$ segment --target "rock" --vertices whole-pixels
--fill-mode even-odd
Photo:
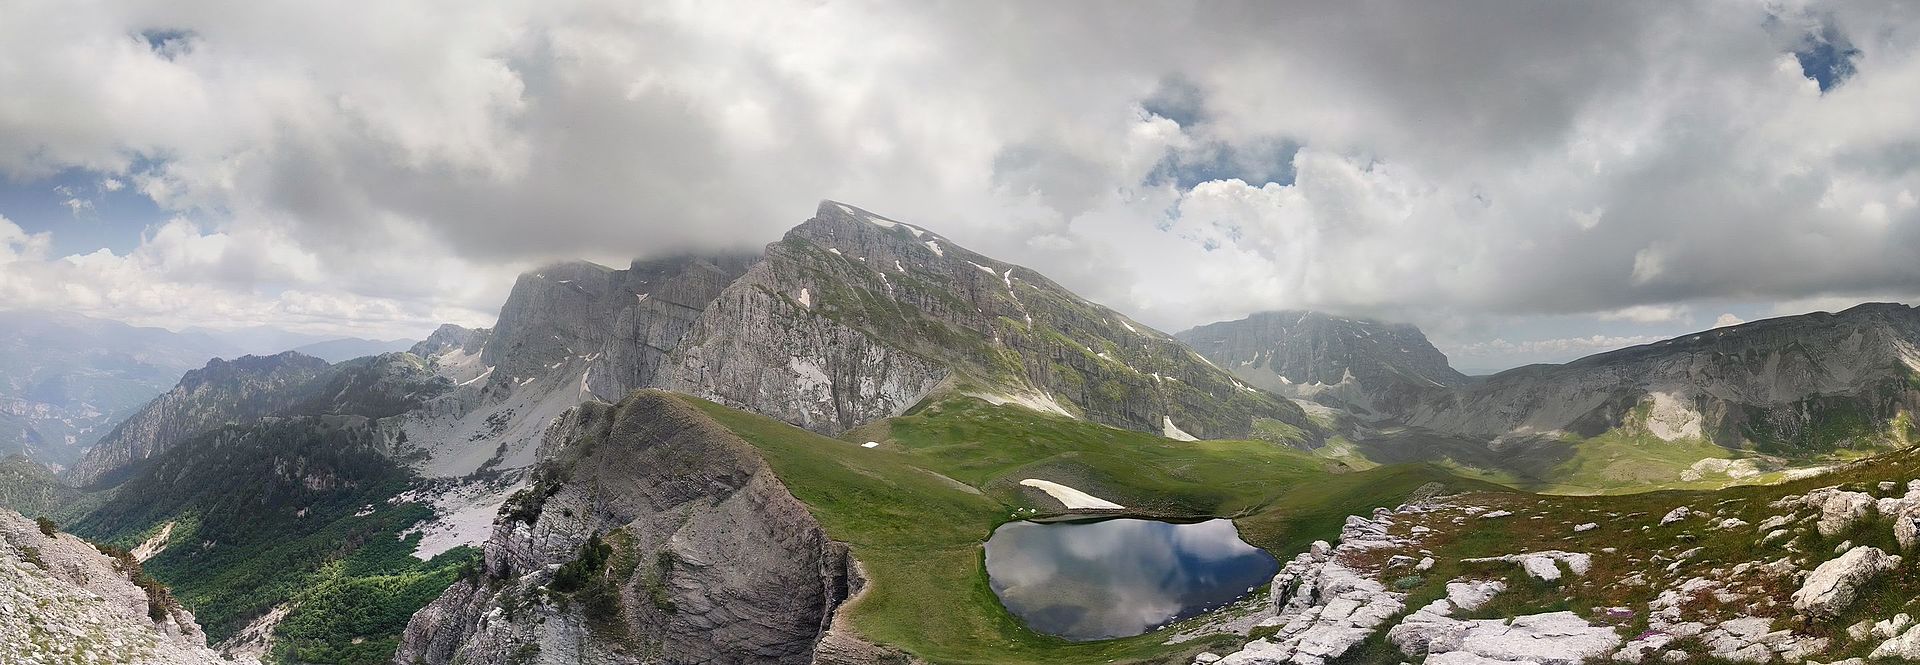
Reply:
[[[1589,522],[1587,523],[1580,524],[1573,527],[1574,532],[1579,533],[1589,531],[1598,528],[1598,524],[1593,522]]]
[[[525,644],[537,644],[541,662],[632,662],[622,654],[631,641],[644,640],[664,662],[744,662],[807,665],[820,659],[855,663],[882,649],[862,643],[839,625],[837,609],[864,586],[864,577],[843,544],[832,542],[804,504],[792,495],[754,448],[680,398],[656,391],[636,391],[617,405],[585,402],[554,426],[549,438],[556,443],[541,466],[542,477],[565,478],[549,489],[524,493],[515,501],[532,502],[533,518],[502,517],[484,547],[484,582],[461,580],[411,618],[393,662],[424,664],[506,665]],[[556,566],[576,559],[590,536],[598,536],[620,555],[675,562],[668,572],[609,580],[626,598],[655,600],[640,607],[671,606],[672,612],[628,610],[619,616],[620,638],[591,627],[584,603],[526,601],[551,579]]]
[[[1874,623],[1871,630],[1872,634],[1884,639],[1892,639],[1914,625],[1914,621],[1911,616],[1905,613],[1900,613],[1891,618]]]
[[[1498,580],[1451,582],[1446,585],[1447,599],[1454,608],[1465,611],[1475,611],[1505,589],[1507,584]]]
[[[1842,491],[1835,488],[1826,488],[1809,492],[1804,500],[1807,505],[1818,510],[1819,516],[1815,527],[1822,536],[1830,537],[1844,532],[1857,520],[1866,516],[1876,502],[1871,495],[1859,492]]]
[[[1794,521],[1795,517],[1791,515],[1777,515],[1768,518],[1760,523],[1756,526],[1756,531],[1763,533],[1789,525]]]
[[[1896,541],[1903,551],[1912,550],[1920,539],[1920,509],[1910,509],[1893,517],[1894,524],[1893,531]]]
[[[1888,555],[1875,547],[1859,547],[1822,564],[1811,573],[1792,597],[1795,608],[1815,617],[1833,617],[1845,610],[1853,601],[1857,587],[1878,575],[1896,568],[1900,562],[1900,556]]]
[[[1728,518],[1721,521],[1715,528],[1720,529],[1730,529],[1748,525],[1749,523],[1738,518]]]
[[[1432,569],[1436,564],[1434,557],[1423,557],[1415,566],[1415,571],[1426,571]]]
[[[1664,526],[1681,521],[1691,516],[1693,512],[1691,508],[1686,506],[1681,506],[1670,511],[1660,520],[1659,525]]]
[[[1505,517],[1513,515],[1512,512],[1504,510],[1495,510],[1479,515],[1479,517],[1483,519],[1488,519]]]
[[[1200,664],[1209,664],[1221,660],[1222,656],[1209,652],[1202,652],[1194,656],[1193,662]]]
[[[1463,559],[1463,563],[1477,563],[1503,561],[1517,563],[1532,577],[1546,581],[1555,581],[1560,579],[1562,575],[1558,563],[1564,563],[1576,575],[1585,574],[1591,567],[1591,555],[1585,553],[1565,552],[1555,550],[1481,558]]]
[[[1909,662],[1920,661],[1920,625],[1909,629],[1898,637],[1887,641],[1878,646],[1869,656],[1869,660],[1901,659]]]

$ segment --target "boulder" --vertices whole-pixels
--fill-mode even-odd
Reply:
[[[1852,604],[1857,588],[1877,575],[1895,568],[1900,564],[1900,556],[1889,555],[1875,547],[1858,547],[1822,564],[1809,574],[1799,590],[1792,595],[1794,608],[1815,617],[1835,617]]]
[[[1682,506],[1673,509],[1662,518],[1659,524],[1663,526],[1684,520],[1691,516],[1693,512],[1691,508],[1686,506]]]

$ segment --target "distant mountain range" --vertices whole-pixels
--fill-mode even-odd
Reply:
[[[409,348],[413,340],[383,341],[289,333],[260,328],[235,331],[193,330],[178,332],[50,311],[0,311],[0,456],[15,454],[58,467],[72,464],[92,444],[146,402],[175,384],[186,371],[202,366],[210,359],[293,350],[331,362]]]

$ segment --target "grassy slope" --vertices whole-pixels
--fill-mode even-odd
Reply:
[[[988,587],[979,546],[1001,522],[1055,509],[1050,500],[1016,484],[1022,478],[1041,478],[1061,482],[1148,513],[1171,516],[1235,515],[1247,539],[1285,559],[1314,539],[1332,536],[1345,516],[1395,504],[1431,480],[1463,484],[1432,466],[1397,466],[1337,475],[1324,471],[1327,462],[1299,451],[1256,441],[1181,442],[964,398],[941,401],[909,415],[848,434],[849,442],[818,436],[772,420],[685,398],[759,448],[796,495],[807,503],[833,537],[850,543],[874,583],[852,609],[853,624],[866,636],[939,663],[1101,663],[1113,661],[1182,662],[1200,650],[1238,643],[1230,637],[1166,647],[1164,633],[1091,643],[1075,643],[1029,631],[1003,609]],[[884,445],[868,450],[852,442],[872,440]]]
[[[1444,595],[1444,582],[1460,577],[1507,580],[1510,590],[1472,616],[1490,618],[1568,609],[1597,622],[1608,622],[1594,608],[1626,607],[1635,612],[1632,619],[1614,622],[1628,638],[1646,629],[1646,603],[1660,592],[1694,576],[1724,581],[1731,566],[1795,555],[1780,541],[1760,546],[1756,525],[1770,517],[1794,512],[1767,506],[1779,497],[1833,485],[1878,496],[1898,495],[1910,479],[1920,477],[1920,451],[1910,450],[1886,454],[1818,476],[1774,485],[1745,485],[1710,491],[1662,491],[1612,496],[1544,496],[1514,492],[1489,492],[1462,496],[1457,503],[1510,510],[1515,515],[1494,520],[1470,519],[1457,526],[1439,515],[1399,521],[1393,532],[1402,535],[1418,523],[1436,530],[1420,546],[1431,550],[1438,563],[1411,592],[1406,606],[1415,609]],[[1913,590],[1920,587],[1920,561],[1909,555],[1897,571],[1873,580],[1843,617],[1796,628],[1798,632],[1834,638],[1836,646],[1818,659],[1824,661],[1864,655],[1873,645],[1849,642],[1844,629],[1858,620],[1887,618],[1898,612],[1920,612]],[[1466,564],[1460,559],[1555,549],[1592,553],[1593,571],[1564,583],[1550,584],[1528,578],[1513,565],[1496,563]],[[1805,521],[1792,528],[1800,551],[1799,569],[1809,569],[1832,557],[1835,546],[1845,541],[1898,553],[1887,518],[1872,516],[1845,533],[1822,538]],[[1743,614],[1775,617],[1774,630],[1792,627],[1795,612],[1786,599],[1796,587],[1790,580],[1745,578],[1762,587],[1748,599],[1724,605],[1706,593],[1688,604],[1727,618]],[[1378,637],[1342,663],[1399,663],[1409,659]],[[1667,512],[1680,505],[1711,513],[1666,526],[1657,524]],[[1669,573],[1667,569],[1677,554],[1699,547],[1701,551]],[[1750,524],[1721,530],[1715,526],[1731,517]],[[1621,583],[1638,573],[1652,582],[1646,586]],[[1576,534],[1571,526],[1591,521],[1600,527]],[[1897,481],[1895,491],[1878,490],[1878,481]],[[1776,604],[1755,606],[1751,600],[1769,598]]]

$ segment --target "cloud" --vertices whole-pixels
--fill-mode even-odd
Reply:
[[[1596,317],[1604,321],[1629,321],[1639,323],[1668,323],[1681,321],[1686,318],[1688,309],[1682,306],[1664,305],[1637,305],[1614,310],[1596,313]]]
[[[1731,313],[1724,313],[1717,317],[1711,328],[1719,328],[1739,325],[1746,322],[1743,319]]]
[[[129,253],[43,259],[11,269],[6,306],[40,301],[72,280],[100,312],[183,322],[234,311],[253,318],[324,311],[381,322],[492,310],[519,269],[576,256],[615,264],[637,256],[761,246],[832,197],[936,228],[958,242],[1047,272],[1068,286],[1164,329],[1290,306],[1411,320],[1575,314],[1623,324],[1673,323],[1690,305],[1920,292],[1920,130],[1903,113],[1920,94],[1920,19],[1874,6],[1789,3],[1295,5],[1054,3],[1045,5],[818,3],[577,2],[386,3],[347,13],[320,6],[142,2],[20,7],[0,29],[0,88],[32,104],[0,104],[0,176],[27,181],[78,168],[151,197],[168,212]],[[134,275],[220,305],[166,304]],[[73,274],[69,266],[91,260],[123,279]]]

